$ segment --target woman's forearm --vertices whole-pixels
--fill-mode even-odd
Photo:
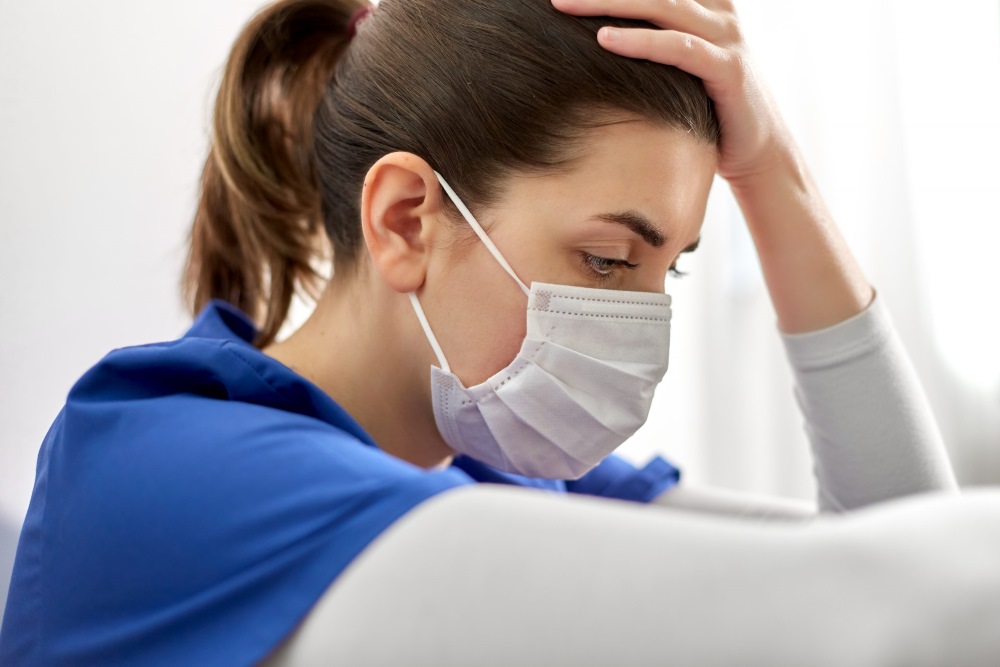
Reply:
[[[785,333],[799,333],[818,330],[842,321],[860,312],[872,301],[873,291],[829,213],[798,149],[792,141],[787,141],[774,151],[770,168],[738,181],[730,181],[730,186],[743,213],[757,249],[764,276],[777,314],[779,329]]]

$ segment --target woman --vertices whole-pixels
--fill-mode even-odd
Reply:
[[[638,470],[611,452],[642,424],[668,361],[670,301],[663,284],[681,254],[697,247],[713,175],[725,177],[742,208],[757,247],[815,452],[821,514],[844,512],[912,494],[958,490],[931,414],[885,311],[827,213],[788,131],[756,76],[730,2],[610,0],[384,0],[374,12],[352,0],[283,0],[262,10],[238,37],[221,83],[185,280],[196,318],[185,337],[111,352],[76,383],[42,446],[33,496],[20,542],[0,648],[3,664],[240,664],[293,659],[302,646],[336,652],[348,665],[387,659],[432,664],[551,662],[645,663],[671,655],[685,663],[742,660],[764,624],[793,623],[803,639],[765,642],[766,662],[856,664],[875,656],[939,658],[933,639],[981,626],[947,611],[916,616],[934,630],[900,652],[892,619],[929,585],[928,565],[997,546],[961,523],[946,548],[913,530],[915,517],[942,529],[956,516],[998,517],[997,498],[863,512],[852,522],[822,521],[815,531],[750,525],[642,509],[637,502],[794,520],[813,516],[798,504],[687,488],[662,457]],[[298,286],[318,295],[316,309],[300,330],[276,341]],[[996,575],[968,584],[946,575],[955,600],[997,592]],[[835,634],[807,608],[824,603],[842,625]],[[315,267],[332,250],[334,275],[325,282]]]

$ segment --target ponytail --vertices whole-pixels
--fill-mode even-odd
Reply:
[[[330,246],[323,233],[321,199],[313,151],[313,119],[335,67],[350,40],[348,31],[351,14],[368,3],[357,0],[282,0],[263,9],[243,30],[230,53],[215,105],[210,150],[201,176],[200,197],[191,232],[182,288],[187,307],[195,315],[214,298],[225,300],[251,315],[260,330],[255,346],[262,348],[274,341],[288,314],[292,298],[299,287],[316,300],[324,280],[312,262]]]

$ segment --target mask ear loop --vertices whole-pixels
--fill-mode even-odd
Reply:
[[[518,277],[479,223],[440,173],[435,170],[434,172],[443,187],[471,227],[493,256],[510,276],[514,279],[525,295],[530,295],[530,290]]]
[[[440,183],[479,238],[505,271],[514,279],[525,295],[530,295],[530,290],[518,277],[473,215],[440,173],[435,170],[434,172]],[[441,369],[445,372],[450,372],[450,367],[445,357],[442,349],[431,328],[417,296],[414,292],[409,292],[408,296],[424,332],[438,360]]]
[[[443,351],[432,330],[416,295],[415,292],[409,292],[408,296],[415,311],[419,321],[443,371],[450,372],[450,367],[444,356]]]

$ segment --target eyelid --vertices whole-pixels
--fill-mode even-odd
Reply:
[[[599,242],[579,246],[580,251],[596,257],[613,260],[627,261],[633,253],[634,249],[631,243],[610,243],[602,244]]]
[[[694,242],[685,248],[680,251],[680,254],[691,253],[697,250],[699,246],[701,241],[701,236]]]
[[[640,264],[630,262],[626,259],[605,256],[591,253],[583,250],[580,255],[587,261],[592,263],[595,261],[599,261],[605,263],[611,267],[619,267],[631,269],[637,268]]]

